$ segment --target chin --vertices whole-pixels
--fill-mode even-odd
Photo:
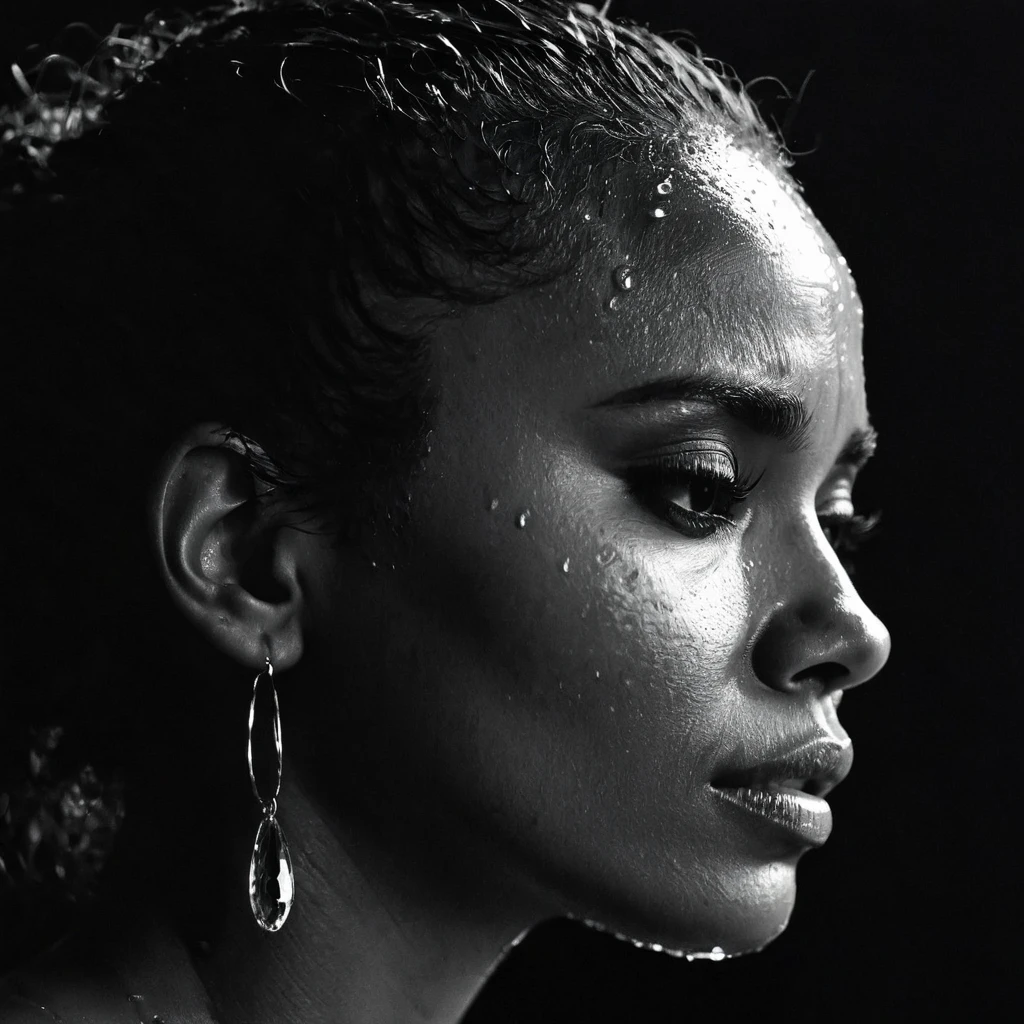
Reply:
[[[732,871],[718,876],[708,875],[701,885],[674,896],[664,891],[660,895],[613,909],[569,915],[590,927],[609,933],[636,946],[691,959],[724,959],[760,951],[781,935],[788,925],[796,900],[796,863],[779,862],[740,872]]]

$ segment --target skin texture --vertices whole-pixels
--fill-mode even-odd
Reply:
[[[217,424],[197,425],[167,454],[152,492],[153,537],[164,577],[180,609],[219,647],[254,672],[269,647],[278,673],[287,752],[279,812],[296,861],[297,905],[283,932],[268,938],[253,929],[241,886],[214,949],[195,968],[220,1021],[453,1021],[463,1012],[503,949],[533,923],[566,912],[669,950],[736,952],[760,948],[783,930],[794,905],[796,864],[808,845],[723,803],[710,785],[723,771],[814,735],[846,742],[835,711],[842,691],[874,676],[889,655],[889,634],[860,599],[819,523],[819,514],[849,514],[854,468],[836,462],[851,435],[867,427],[859,304],[846,264],[791,186],[759,158],[711,135],[687,174],[669,167],[633,169],[596,190],[589,214],[600,243],[574,276],[444,320],[436,332],[433,383],[441,395],[428,459],[412,484],[412,521],[398,542],[382,535],[364,552],[291,529],[282,510],[253,515],[255,489],[240,458],[216,445]],[[696,374],[783,389],[805,404],[809,422],[796,442],[765,436],[710,400],[608,401],[649,381]],[[635,467],[665,452],[703,450],[758,483],[707,536],[688,535],[664,513],[664,502],[700,506],[687,479],[637,491]],[[158,990],[160,954],[140,943],[121,971],[138,989]],[[224,824],[238,864],[247,862],[253,822]]]
[[[709,188],[676,179],[670,202],[656,191],[665,174],[622,185],[594,214],[610,226],[599,255],[571,281],[472,312],[437,337],[437,379],[443,398],[429,463],[414,489],[414,524],[394,571],[382,549],[369,599],[352,608],[356,632],[387,637],[390,665],[384,680],[362,667],[375,688],[365,707],[382,700],[388,711],[365,755],[399,737],[400,765],[427,772],[427,792],[444,792],[464,811],[468,826],[493,836],[541,890],[556,893],[559,906],[645,941],[688,950],[758,948],[782,931],[792,909],[799,847],[778,836],[764,836],[720,806],[707,785],[738,749],[761,750],[821,732],[844,739],[835,708],[840,691],[873,676],[888,656],[888,634],[859,598],[818,523],[817,512],[848,498],[853,472],[834,465],[850,434],[867,426],[858,299],[834,246],[795,195],[757,159],[725,146],[707,152]],[[628,468],[656,452],[697,443],[731,449],[738,465],[761,482],[737,511],[737,523],[701,540],[683,536],[629,493]],[[709,403],[656,402],[641,406],[597,407],[612,395],[651,380],[694,373],[774,383],[801,397],[812,416],[800,450],[752,431]],[[317,607],[336,609],[343,599],[328,571]],[[633,267],[632,290],[615,288],[615,269]],[[654,219],[642,199],[644,187],[667,216]],[[317,717],[334,722],[341,710],[327,698]],[[667,491],[686,504],[685,485]]]

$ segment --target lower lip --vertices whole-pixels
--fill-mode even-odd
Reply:
[[[829,804],[823,799],[798,790],[783,788],[713,788],[715,793],[733,805],[787,833],[803,845],[820,846],[826,842],[832,830],[832,813]]]

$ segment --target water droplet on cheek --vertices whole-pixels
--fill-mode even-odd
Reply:
[[[629,265],[623,265],[616,268],[613,273],[613,281],[618,288],[624,291],[628,291],[632,289],[634,285],[634,271]]]
[[[529,510],[522,510],[516,518],[516,527],[523,530],[527,525],[527,523],[531,514]]]

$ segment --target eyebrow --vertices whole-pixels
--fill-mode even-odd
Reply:
[[[659,401],[701,400],[714,403],[757,432],[780,440],[795,451],[803,448],[811,421],[811,414],[800,397],[783,387],[757,382],[732,382],[716,376],[697,374],[692,376],[663,378],[625,390],[594,404],[592,408],[636,406]],[[850,453],[854,459],[863,453],[862,446]],[[855,440],[852,436],[846,448]]]
[[[696,374],[688,376],[663,378],[625,390],[594,404],[591,408],[643,405],[650,402],[696,400],[711,401],[757,432],[781,440],[794,451],[805,447],[812,416],[800,397],[783,387],[759,382],[732,382],[712,375]],[[871,426],[853,430],[835,462],[860,471],[877,449],[878,434]]]

